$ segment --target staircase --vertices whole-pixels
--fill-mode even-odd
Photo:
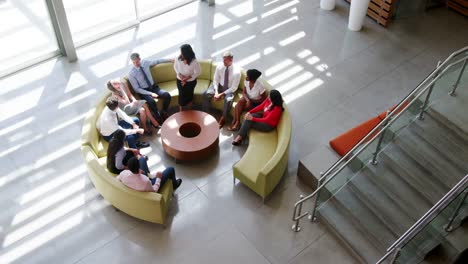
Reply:
[[[432,95],[427,88],[425,93],[416,93],[404,99],[412,102],[409,108],[394,120],[385,130],[385,136],[380,132],[384,140],[377,148],[379,136],[367,145],[361,141],[362,149],[355,148],[356,157],[350,158],[353,152],[339,162],[346,165],[348,169],[326,171],[326,177],[321,178],[320,185],[316,192],[301,200],[297,204],[316,196],[316,215],[351,251],[361,263],[376,263],[385,255],[390,246],[402,236],[454,187],[468,174],[468,70],[458,62],[459,67],[446,72],[433,86]],[[438,263],[436,258],[431,262],[429,255],[445,247],[444,260],[452,259],[463,248],[453,243],[460,243],[460,240],[450,240],[443,228],[458,204],[454,200],[413,238],[404,244],[401,253],[393,260],[395,263]],[[460,222],[468,217],[468,202],[465,201],[457,217]],[[423,118],[419,120],[419,106],[423,105],[428,92],[430,94]],[[449,96],[454,80],[458,82],[457,96]],[[377,164],[370,163],[372,154],[378,147]],[[459,73],[464,72],[465,77]],[[316,195],[321,191],[321,196]]]
[[[318,209],[318,213],[321,218],[334,232],[343,241],[357,253],[360,260],[367,263],[375,263],[385,253],[387,248],[394,242],[420,218],[468,172],[468,136],[463,138],[456,134],[448,127],[432,116],[430,110],[423,121],[417,119],[400,132],[382,151],[379,156],[378,164],[365,166],[357,173],[353,175],[349,182],[330,199]],[[420,239],[420,247],[416,251],[415,262],[423,260],[426,254],[441,244],[444,240],[437,230],[433,230]]]

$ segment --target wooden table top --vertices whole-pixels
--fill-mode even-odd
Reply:
[[[220,130],[217,121],[213,116],[201,111],[191,110],[187,111],[183,111],[172,115],[163,123],[161,130],[161,139],[165,152],[177,159],[186,160],[202,159],[204,154],[209,155],[208,150],[212,150],[215,144],[217,148]],[[198,157],[193,155],[203,155]]]

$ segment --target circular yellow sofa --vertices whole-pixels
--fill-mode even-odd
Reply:
[[[81,138],[81,144],[82,154],[88,169],[89,176],[98,192],[110,203],[119,210],[140,219],[165,225],[168,210],[173,191],[172,183],[168,181],[161,189],[160,193],[142,192],[135,191],[125,186],[116,179],[116,175],[109,172],[106,166],[106,155],[108,143],[101,137],[95,126],[97,120],[102,110],[105,106],[105,100],[111,94],[107,93],[87,115],[84,122]],[[233,176],[254,191],[264,199],[271,193],[280,180],[287,168],[291,130],[291,119],[286,106],[276,130],[266,133],[253,130],[249,132],[249,145],[243,157],[233,165]],[[176,106],[178,94],[176,78],[172,63],[162,63],[151,68],[152,77],[156,83],[171,94],[172,98],[170,106]],[[212,81],[216,66],[211,60],[200,61],[202,73],[198,78],[194,96],[194,104],[202,104],[203,92],[208,88]],[[245,76],[245,71],[242,71],[241,81],[235,97],[231,113],[232,115],[236,103],[240,97]],[[223,101],[212,101],[212,106],[219,110],[223,109]],[[265,88],[272,89],[268,83],[264,82]],[[162,103],[158,101],[158,107],[162,107]]]

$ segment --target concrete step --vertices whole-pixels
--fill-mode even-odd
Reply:
[[[362,174],[355,177],[349,184],[355,193],[359,198],[374,214],[378,219],[384,223],[386,227],[394,233],[398,238],[405,233],[420,217],[411,212],[412,211],[406,212],[395,201],[385,194],[383,190],[382,190],[369,179],[379,177],[366,168],[362,172]],[[430,226],[428,226],[423,233],[415,237],[412,242],[406,246],[406,251],[411,251],[414,256],[413,258],[420,261],[423,260],[426,255],[439,245],[442,240],[439,232]],[[409,203],[413,203],[413,201],[406,201]]]
[[[467,248],[468,248],[468,221],[465,221],[464,224],[458,227],[448,234],[446,237],[447,240],[453,248],[454,248],[459,252],[461,252]]]
[[[462,170],[457,167],[453,162],[445,157],[436,149],[426,143],[408,130],[402,130],[393,142],[404,152],[419,164],[425,168],[443,184],[449,188],[452,188],[465,174]]]
[[[417,120],[408,126],[408,129],[413,133],[424,140],[424,143],[428,144],[438,151],[447,159],[453,162],[458,168],[468,174],[468,141],[463,139],[455,133],[451,133],[450,128],[445,126],[443,123],[439,122],[430,115],[426,115],[424,120]]]
[[[396,203],[381,189],[369,179],[375,175],[366,168],[364,168],[362,172],[354,178],[349,183],[350,188],[359,199],[373,213],[397,238],[400,236],[414,224],[415,220],[410,216]]]
[[[464,97],[460,98],[449,98],[433,105],[428,108],[426,112],[433,118],[437,120],[446,126],[454,133],[455,133],[466,141],[468,141],[468,113],[467,115],[468,98]],[[447,102],[447,104],[444,103]]]
[[[374,237],[369,234],[364,230],[359,220],[354,217],[335,197],[333,197],[320,207],[317,212],[319,216],[320,221],[324,223],[329,229],[350,251],[357,259],[361,263],[376,263],[385,253],[386,249],[376,242]]]
[[[353,218],[358,220],[361,227],[361,232],[365,233],[368,238],[372,240],[380,248],[388,248],[398,237],[397,233],[388,226],[371,210],[360,200],[355,191],[352,182],[360,176],[358,175],[339,191],[335,195],[336,199],[349,213]]]
[[[368,179],[374,183],[384,193],[404,211],[414,221],[418,220],[421,217],[430,209],[433,204],[427,199],[424,196],[419,189],[414,188],[409,184],[397,173],[393,171],[393,169],[382,160],[378,164],[369,166],[365,172],[369,175]]]
[[[385,165],[390,167],[394,172],[400,176],[400,179],[404,180],[412,188],[418,190],[419,192],[431,206],[443,197],[450,189],[444,185],[435,177],[432,174],[428,169],[422,166],[410,157],[397,146],[391,142],[379,156],[381,161],[385,163]]]

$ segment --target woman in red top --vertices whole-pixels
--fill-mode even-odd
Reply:
[[[268,98],[264,100],[261,104],[251,110],[246,114],[245,119],[242,125],[238,134],[232,143],[232,145],[240,145],[243,139],[247,137],[248,131],[252,128],[264,132],[268,132],[275,129],[281,117],[282,112],[284,111],[283,104],[283,100],[280,92],[276,90],[271,90]]]

